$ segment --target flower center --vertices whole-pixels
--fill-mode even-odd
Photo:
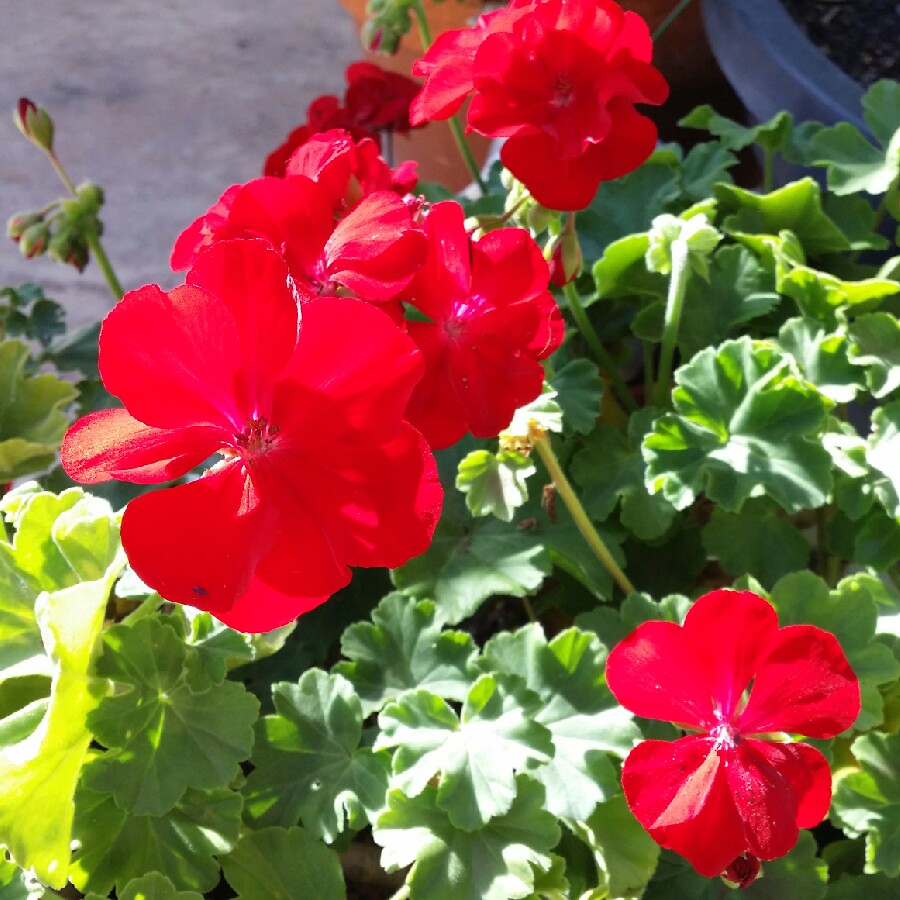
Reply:
[[[714,739],[714,750],[731,750],[735,748],[741,739],[740,735],[735,725],[729,722],[719,721],[721,722],[711,729],[710,734]]]
[[[571,105],[575,98],[575,91],[573,82],[567,75],[559,75],[556,80],[554,94],[550,104],[557,108],[565,108]]]
[[[279,425],[270,425],[266,417],[260,416],[248,420],[242,432],[235,435],[235,442],[247,466],[253,467],[258,459],[270,450],[279,431]]]

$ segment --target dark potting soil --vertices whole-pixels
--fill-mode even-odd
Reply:
[[[858,83],[868,86],[882,77],[900,80],[900,3],[895,0],[781,0],[786,9],[815,45],[839,67]]]

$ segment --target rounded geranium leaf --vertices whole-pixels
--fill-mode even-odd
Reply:
[[[782,628],[772,643],[756,675],[748,703],[738,720],[742,733],[762,733],[774,731],[787,731],[817,738],[832,738],[851,726],[860,712],[859,682],[835,636],[814,626],[797,625]]]

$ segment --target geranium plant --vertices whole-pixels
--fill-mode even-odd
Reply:
[[[865,136],[847,123],[736,123],[701,105],[682,122],[708,136],[689,151],[659,142],[648,108],[667,100],[646,23],[611,0],[516,0],[432,41],[418,2],[376,0],[364,35],[384,51],[415,21],[428,48],[407,79],[366,62],[349,67],[345,97],[321,97],[250,182],[231,186],[174,239],[170,263],[185,283],[122,290],[102,246],[102,190],[72,182],[57,154],[51,114],[27,98],[16,106],[16,123],[59,172],[70,196],[9,218],[8,233],[24,255],[101,268],[117,302],[100,327],[67,334],[64,310],[33,284],[2,290],[0,473],[5,530],[0,551],[0,897],[48,897],[462,900],[722,897],[733,888],[757,897],[835,900],[895,896],[900,875],[900,256],[895,254],[900,174],[900,84],[882,80],[864,96]],[[474,181],[462,196],[417,180],[415,164],[391,165],[391,134],[448,117]],[[466,148],[466,130],[503,140],[499,161],[481,173]],[[761,154],[762,184],[736,185],[729,173],[746,147]],[[785,185],[771,183],[776,154],[808,167],[810,175]]]

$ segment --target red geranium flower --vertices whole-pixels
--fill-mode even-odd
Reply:
[[[346,70],[347,88],[345,95],[345,105],[353,123],[370,129],[386,129],[405,134],[410,128],[410,104],[419,91],[419,85],[405,75],[389,72],[371,62],[362,61],[351,64]]]
[[[333,95],[322,95],[313,100],[307,110],[307,121],[291,131],[283,142],[267,156],[263,168],[263,176],[281,177],[285,176],[285,166],[294,152],[316,134],[334,129],[343,129],[349,131],[356,140],[371,138],[380,149],[380,139],[377,132],[355,122],[351,114],[340,102],[339,98]]]
[[[451,445],[468,431],[478,437],[494,437],[509,424],[516,409],[540,395],[544,372],[540,362],[560,345],[564,331],[563,320],[548,288],[549,270],[540,250],[526,230],[509,228],[492,231],[473,243],[465,229],[463,208],[451,200],[434,205],[424,223],[429,243],[425,264],[407,292],[415,305],[430,321],[408,321],[408,332],[425,355],[426,373],[414,390],[406,415],[436,449]]]
[[[635,103],[660,104],[666,99],[668,88],[660,73],[650,64],[652,44],[646,23],[634,13],[624,11],[612,0],[536,0],[529,5],[517,5],[510,14],[481,24],[467,36],[449,37],[440,47],[436,44],[413,71],[436,80],[436,87],[425,86],[422,97],[414,106],[413,122],[452,114],[468,91],[474,91],[467,122],[469,128],[489,137],[508,137],[501,151],[501,160],[543,206],[570,211],[589,205],[601,181],[619,177],[643,163],[656,146],[656,125],[633,109]]]
[[[193,482],[143,495],[129,503],[122,522],[122,541],[136,574],[168,600],[205,609],[230,626],[246,631],[267,631],[307,612],[349,581],[349,566],[397,566],[426,549],[438,517],[442,498],[433,458],[423,438],[404,419],[404,407],[423,366],[420,355],[410,340],[377,308],[350,298],[315,298],[298,307],[284,261],[261,240],[219,243],[201,256],[183,286],[165,294],[156,284],[131,292],[107,315],[100,336],[100,371],[108,391],[122,398],[126,407],[89,414],[70,428],[61,450],[64,469],[77,481],[90,484],[112,479],[155,484],[181,476],[216,452],[224,457]]]
[[[240,187],[231,197],[227,218],[210,229],[212,242],[242,238],[260,237],[266,240],[284,256],[298,289],[310,296],[331,295],[343,290],[369,302],[383,303],[393,298],[408,285],[420,265],[425,243],[424,235],[413,222],[410,210],[395,192],[377,191],[364,198],[353,210],[336,224],[334,217],[334,199],[326,188],[301,175],[282,178],[260,178]],[[171,263],[187,266],[197,258],[183,251],[190,242],[183,234],[176,242]],[[192,234],[198,229],[196,222],[187,229]]]
[[[336,212],[341,215],[354,206],[364,197],[376,191],[389,190],[402,196],[412,191],[417,183],[417,164],[413,161],[404,162],[395,169],[391,168],[380,155],[376,144],[367,138],[357,142],[348,131],[337,129],[315,135],[294,153],[285,167],[285,175],[303,175],[324,186],[334,199]]]
[[[637,745],[625,760],[622,777],[626,799],[633,813],[658,843],[684,855],[703,876],[717,876],[744,853],[768,860],[785,855],[797,841],[798,829],[816,826],[829,811],[832,778],[827,760],[814,747],[771,734],[781,732],[830,739],[852,725],[860,710],[860,686],[835,636],[811,625],[779,627],[775,610],[767,601],[749,592],[718,590],[699,598],[688,613],[683,626],[663,621],[645,622],[614,648],[607,661],[607,684],[622,705],[641,717],[670,721],[699,733],[671,742],[648,740]]]

